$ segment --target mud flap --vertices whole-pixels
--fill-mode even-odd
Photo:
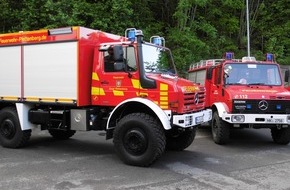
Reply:
[[[33,107],[27,104],[20,103],[16,103],[17,112],[19,120],[21,127],[22,130],[27,130],[31,129],[36,128],[37,125],[30,123],[28,119],[28,114],[29,110]]]

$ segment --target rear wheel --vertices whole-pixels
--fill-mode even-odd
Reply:
[[[222,120],[219,116],[217,111],[215,111],[213,115],[212,124],[212,133],[213,139],[216,144],[225,144],[229,142],[230,130],[230,124]]]
[[[143,166],[149,166],[155,161],[164,153],[166,141],[165,135],[163,129],[155,118],[147,114],[143,113],[133,113],[126,116],[119,121],[115,129],[113,139],[114,144],[117,154],[123,162],[130,165]]]
[[[191,145],[194,140],[196,133],[196,128],[194,128],[194,129],[182,132],[183,133],[171,134],[167,134],[166,137],[166,149],[171,150],[177,151],[181,151],[185,149],[189,146]]]
[[[31,134],[31,130],[26,130],[22,131],[19,121],[16,109],[13,107],[6,107],[0,111],[0,143],[3,147],[12,148],[17,148],[25,146],[28,142],[30,138]]]
[[[74,135],[76,131],[72,130],[62,130],[54,129],[50,129],[48,130],[51,136],[56,139],[61,140],[66,140],[73,136]]]
[[[286,128],[271,128],[271,134],[272,138],[275,143],[285,145],[289,144],[290,140],[290,128],[289,126]]]

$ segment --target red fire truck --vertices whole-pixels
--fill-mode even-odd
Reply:
[[[196,126],[211,119],[212,114],[210,109],[205,110],[205,89],[187,80],[178,77],[176,71],[170,50],[164,46],[165,41],[162,37],[154,36],[147,42],[143,41],[142,31],[133,28],[127,29],[124,36],[116,35],[82,27],[66,27],[62,28],[3,34],[0,35],[0,144],[5,147],[16,148],[26,145],[34,127],[39,127],[43,130],[48,130],[51,136],[57,139],[68,139],[78,131],[105,130],[107,140],[112,138],[118,156],[127,164],[141,166],[148,166],[161,156],[166,149],[181,150],[186,148],[194,141]]]
[[[228,51],[222,59],[203,60],[190,66],[188,76],[191,81],[205,85],[207,93],[206,100],[206,108],[212,108],[213,115],[211,124],[213,140],[218,144],[224,144],[229,142],[230,133],[230,129],[235,128],[270,128],[273,141],[279,144],[288,144],[290,140],[290,93],[284,87],[279,66],[274,60],[273,54],[267,54],[265,61],[256,61],[255,57],[245,57],[241,59],[234,59],[234,54]]]

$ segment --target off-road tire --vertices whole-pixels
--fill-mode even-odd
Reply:
[[[3,108],[0,112],[0,143],[3,147],[12,148],[18,148],[26,146],[30,138],[31,134],[31,130],[22,130],[20,124],[16,109],[13,107],[5,107],[7,108]]]
[[[49,131],[50,135],[54,138],[58,140],[66,140],[73,136],[74,135],[76,131],[72,130],[62,130],[52,129],[47,130]]]
[[[171,134],[167,134],[166,137],[166,149],[169,150],[177,151],[181,151],[185,149],[189,146],[191,145],[195,138],[196,134],[196,128],[194,128],[194,129],[186,131],[183,132],[175,135]]]
[[[212,135],[213,139],[216,144],[221,144],[219,145],[225,144],[229,142],[230,132],[230,124],[222,120],[219,116],[217,111],[215,111],[213,115],[212,122]]]
[[[114,131],[113,140],[114,146],[117,154],[123,162],[129,165],[141,166],[145,167],[149,166],[154,162],[164,153],[166,144],[166,139],[165,135],[164,130],[158,121],[153,117],[147,114],[143,113],[132,113],[125,116],[118,122],[116,127]]]
[[[282,129],[275,128],[271,128],[271,135],[274,142],[278,144],[285,145],[289,144],[290,140],[290,126],[286,127],[288,128],[280,128]]]

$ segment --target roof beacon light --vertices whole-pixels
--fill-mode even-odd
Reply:
[[[165,46],[165,39],[163,37],[157,36],[152,36],[150,39],[150,43],[152,43],[159,46]]]
[[[226,60],[230,60],[234,59],[234,53],[232,52],[226,52],[224,57]]]
[[[125,30],[125,37],[127,37],[130,41],[134,42],[132,41],[135,41],[136,33],[136,29],[134,28],[129,28]]]
[[[48,30],[48,34],[51,35],[56,35],[67,34],[71,34],[73,31],[71,27],[66,27],[64,28],[60,28],[52,29]]]
[[[266,56],[266,61],[273,62],[274,62],[274,55],[270,53],[267,53]]]
[[[242,57],[242,62],[255,62],[256,60],[256,58],[254,57]]]
[[[141,30],[136,30],[136,31],[135,35],[138,36],[144,36],[143,33],[143,31]]]

